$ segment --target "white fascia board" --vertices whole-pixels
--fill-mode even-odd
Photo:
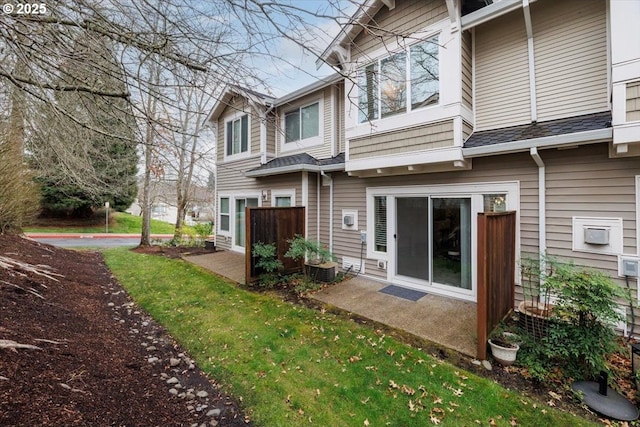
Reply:
[[[313,172],[317,173],[322,172],[328,172],[345,171],[345,164],[335,164],[319,166],[320,165],[299,164],[301,165],[292,165],[274,168],[250,171],[243,173],[247,177],[263,177],[267,176],[291,173],[307,171],[308,172]]]
[[[524,140],[495,144],[478,147],[464,148],[463,153],[465,158],[499,154],[506,154],[515,152],[528,151],[533,147],[540,148],[549,148],[600,142],[609,141],[613,138],[613,128],[605,128],[596,130],[566,134],[547,137]]]
[[[373,16],[381,9],[384,4],[382,0],[366,0],[356,11],[346,25],[342,26],[340,32],[320,55],[316,61],[316,66],[320,66],[327,61],[333,52],[336,46],[345,45],[351,42],[360,31],[362,31],[364,27]]]
[[[339,82],[345,78],[339,73],[335,73],[325,77],[321,78],[314,82],[297,90],[287,94],[275,100],[274,105],[278,107],[319,90]]]
[[[434,149],[422,152],[414,152],[404,153],[400,155],[390,155],[371,158],[367,158],[347,161],[345,167],[345,171],[350,172],[372,169],[381,169],[393,167],[449,162],[460,160],[464,160],[461,147],[449,147],[441,149]]]
[[[462,16],[461,21],[462,30],[466,30],[510,12],[517,9],[522,8],[523,4],[522,0],[501,0],[464,16]]]

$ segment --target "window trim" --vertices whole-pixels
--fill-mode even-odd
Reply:
[[[218,201],[222,198],[229,198],[229,208],[230,224],[228,232],[219,230],[219,225],[215,226],[218,230],[218,235],[225,237],[231,251],[244,253],[245,247],[237,246],[235,240],[236,232],[235,228],[236,208],[236,199],[243,199],[252,198],[258,200],[258,207],[263,207],[261,191],[241,190],[236,192],[226,191],[219,192],[218,197]],[[220,216],[218,212],[216,216]]]
[[[357,76],[356,80],[360,81],[361,74],[369,67],[374,64],[376,65],[376,92],[374,95],[376,99],[376,106],[375,111],[378,113],[376,118],[365,118],[361,120],[361,116],[360,96],[363,89],[358,84],[356,99],[357,103],[356,126],[363,125],[370,122],[374,122],[399,116],[408,114],[412,112],[435,107],[442,106],[441,99],[442,82],[441,75],[441,66],[443,57],[440,45],[440,39],[442,35],[442,31],[438,30],[419,40],[412,44],[397,48],[390,53],[386,51],[374,60],[357,66],[356,71]],[[420,107],[416,108],[412,108],[411,60],[411,49],[415,46],[428,41],[432,41],[438,48],[438,102]],[[383,116],[382,109],[383,105],[382,98],[382,61],[389,60],[400,53],[405,53],[405,100],[404,111],[401,111]]]
[[[218,200],[218,220],[217,225],[218,223],[217,229],[218,235],[225,236],[231,236],[231,197],[224,195],[219,195]],[[229,219],[228,223],[229,229],[224,231],[222,228],[222,221],[221,219],[223,215],[227,216]],[[226,213],[222,211],[222,199],[227,199],[228,201],[227,211]]]
[[[404,185],[366,188],[366,258],[371,259],[390,261],[393,255],[390,251],[390,241],[389,236],[393,236],[392,228],[394,219],[391,211],[393,202],[388,198],[405,195],[424,195],[430,197],[446,196],[453,197],[479,196],[484,194],[503,193],[507,194],[506,210],[517,210],[517,224],[520,224],[520,181],[505,181],[503,182],[488,182],[433,185]],[[375,205],[374,196],[387,196],[387,252],[375,251],[375,220],[374,213]],[[520,232],[516,230],[516,239],[517,253],[520,253]]]
[[[281,115],[280,144],[280,152],[288,152],[312,147],[324,144],[324,100],[322,96],[311,101],[298,104],[283,111]],[[297,110],[301,114],[301,109],[317,103],[318,105],[318,134],[317,136],[285,142],[286,136],[286,115]],[[300,128],[302,125],[302,121],[300,121]]]
[[[296,207],[296,193],[295,189],[272,189],[271,192],[271,206],[276,208],[276,197],[290,197],[291,203],[291,207]]]
[[[231,236],[231,197],[222,195],[218,196],[218,234],[222,236]],[[229,230],[222,230],[222,218],[223,214],[229,218]],[[227,204],[227,212],[222,212],[222,199],[227,199],[228,203]]]
[[[224,121],[223,141],[222,148],[224,156],[224,161],[232,161],[246,158],[250,157],[251,153],[251,137],[252,121],[251,114],[243,111],[239,111],[234,114],[227,117]],[[243,116],[247,116],[247,149],[246,151],[233,154],[227,154],[228,123],[233,122],[237,120],[241,120]]]

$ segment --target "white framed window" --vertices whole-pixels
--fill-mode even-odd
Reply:
[[[380,253],[387,253],[387,196],[373,196],[374,235],[373,242],[374,246],[373,251]]]
[[[229,235],[230,231],[230,199],[227,197],[221,197],[219,204],[219,217],[218,221],[219,225],[218,230],[220,234],[225,235]]]
[[[412,45],[396,53],[381,58],[363,67],[358,70],[358,122],[361,123],[415,110],[424,107],[438,104],[440,95],[439,60],[439,37],[435,36]]]
[[[225,150],[224,148],[225,159],[230,160],[236,158],[240,158],[248,156],[250,152],[250,118],[248,114],[240,113],[225,122]]]
[[[276,207],[290,207],[295,206],[295,189],[277,189],[271,191],[271,206]]]
[[[286,111],[283,118],[283,141],[281,145],[282,151],[290,151],[322,144],[324,128],[323,119],[324,115],[323,110],[323,99],[318,100],[299,106],[294,109]]]

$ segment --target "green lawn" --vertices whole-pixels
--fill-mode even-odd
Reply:
[[[113,212],[110,214],[109,233],[131,233],[140,234],[142,227],[142,217],[120,212]],[[105,224],[96,225],[94,220],[91,225],[85,226],[76,226],[28,227],[23,228],[25,232],[52,233],[105,233]],[[151,234],[174,234],[174,225],[167,222],[151,219]]]
[[[228,393],[240,399],[251,419],[259,426],[424,426],[428,425],[455,426],[538,426],[593,425],[585,420],[529,400],[492,382],[435,359],[419,349],[411,347],[381,333],[338,316],[286,303],[274,296],[248,292],[184,261],[134,253],[121,249],[104,250],[107,265],[136,301],[167,329],[189,352],[203,370],[218,381]]]

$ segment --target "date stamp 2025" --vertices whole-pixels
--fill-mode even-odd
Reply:
[[[9,15],[13,14],[18,15],[42,15],[47,14],[47,7],[46,3],[4,3],[2,6],[3,13]]]

